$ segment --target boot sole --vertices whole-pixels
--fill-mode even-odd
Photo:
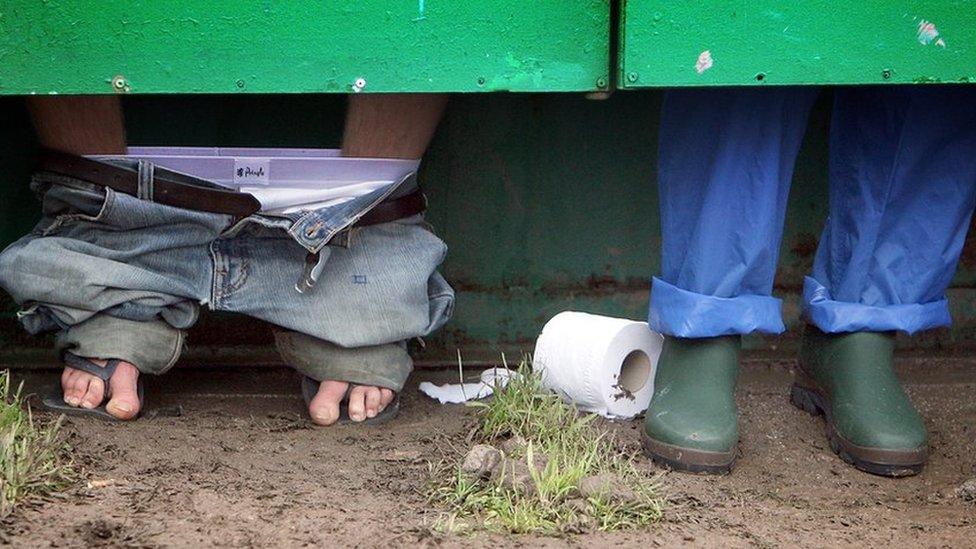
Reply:
[[[833,452],[846,462],[865,472],[885,477],[903,477],[915,475],[921,472],[928,457],[928,448],[924,447],[906,451],[881,449],[861,446],[852,443],[840,435],[835,429],[827,401],[818,390],[795,383],[791,389],[790,401],[792,405],[814,416],[823,416],[826,424],[826,432],[829,444]]]
[[[730,473],[736,458],[736,452],[735,448],[727,452],[713,452],[684,448],[652,439],[647,433],[642,430],[642,444],[644,454],[656,463],[663,465],[673,470],[701,474],[722,475]]]

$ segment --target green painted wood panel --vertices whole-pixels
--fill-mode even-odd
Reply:
[[[703,2],[696,0],[625,0],[620,33],[619,86],[629,87],[783,84],[860,84],[950,82],[976,82],[976,0],[874,0],[848,1],[826,0],[785,1],[773,0],[730,0]]]
[[[0,94],[199,93],[411,92],[586,91],[607,88],[609,79],[610,0],[220,0],[139,0],[111,2],[76,0],[4,0],[0,5]]]

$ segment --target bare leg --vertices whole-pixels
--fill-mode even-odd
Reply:
[[[448,101],[448,94],[377,94],[373,95],[350,95],[343,140],[343,156],[418,159],[422,157],[432,138]]]
[[[443,94],[383,94],[379,95],[350,95],[343,142],[343,156],[358,157],[418,159],[422,157],[432,138],[448,101],[448,96]],[[359,421],[374,417],[388,406],[395,396],[391,390],[373,386],[356,386],[349,393],[348,409],[350,418]],[[330,425],[339,418],[339,405],[349,387],[347,382],[326,380],[321,383],[317,394],[309,404],[309,412],[314,421],[322,425]]]
[[[124,124],[120,102],[116,96],[37,96],[28,98],[27,103],[41,144],[45,147],[75,154],[124,154],[126,147]],[[131,363],[121,362],[107,387],[99,378],[82,371],[65,367],[61,380],[65,402],[73,406],[88,408],[98,407],[105,399],[110,398],[105,410],[121,419],[131,419],[139,413],[137,389],[138,370]],[[106,361],[92,358],[98,364],[104,366]]]
[[[118,96],[33,96],[26,100],[41,144],[48,148],[80,155],[87,154],[124,154],[126,147],[124,122],[120,102]]]

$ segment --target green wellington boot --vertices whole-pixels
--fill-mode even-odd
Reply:
[[[893,369],[894,333],[862,332],[827,334],[809,325],[804,333],[799,364],[791,394],[791,402],[799,408],[815,415],[825,416],[828,440],[834,452],[859,469],[873,474],[898,477],[920,473],[928,455],[927,436],[923,421],[905,393]]]
[[[738,437],[738,418],[734,392],[739,370],[740,336],[726,336],[722,337],[694,339],[666,338],[658,363],[654,394],[646,413],[643,440],[644,452],[653,460],[675,469],[699,473],[723,474],[730,471],[735,460]]]

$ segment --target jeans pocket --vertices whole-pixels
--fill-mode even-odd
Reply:
[[[42,236],[49,236],[62,231],[67,227],[83,223],[96,224],[103,224],[110,215],[115,206],[117,194],[110,188],[103,188],[92,186],[79,187],[64,185],[52,185],[43,196],[43,206],[44,216],[47,222],[43,221],[39,231]]]

